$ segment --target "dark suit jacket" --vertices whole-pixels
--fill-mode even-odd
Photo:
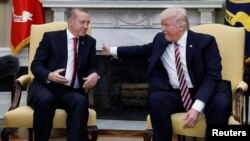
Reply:
[[[189,30],[187,38],[186,51],[186,56],[188,71],[189,74],[194,87],[195,95],[192,96],[206,103],[212,95],[218,84],[221,80],[221,72],[222,70],[221,59],[215,38],[209,35],[202,34],[193,32]],[[133,59],[142,58],[149,59],[149,63],[148,76],[150,86],[161,90],[168,90],[172,89],[172,88],[169,82],[169,78],[166,70],[163,66],[160,58],[170,42],[166,41],[164,37],[163,33],[158,33],[155,37],[151,43],[139,46],[129,46],[119,47],[117,51],[119,58],[124,58],[124,59],[128,58]]]
[[[54,83],[47,84],[47,82],[48,74],[51,72],[64,67],[66,72],[67,58],[67,37],[66,30],[62,30],[60,31],[46,32],[43,37],[41,41],[34,57],[34,59],[31,65],[31,70],[35,77],[33,82],[39,84],[45,85],[49,85],[51,87],[58,85]],[[83,82],[82,78],[87,76],[91,73],[93,72],[97,72],[98,74],[96,67],[96,40],[90,36],[86,35],[87,36],[81,37],[79,39],[78,57],[77,66],[77,73],[79,80],[80,87],[82,86],[84,82]],[[65,75],[65,71],[64,73],[61,75]],[[40,85],[36,85],[37,88]]]

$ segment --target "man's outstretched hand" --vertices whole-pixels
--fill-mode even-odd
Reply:
[[[102,54],[107,56],[110,55],[110,46],[107,44],[103,42],[102,45],[103,45],[102,50]]]

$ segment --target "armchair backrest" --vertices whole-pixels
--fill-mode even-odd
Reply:
[[[49,31],[53,31],[66,29],[67,25],[67,22],[59,21],[55,22],[48,23],[36,25],[31,25],[30,42],[29,50],[28,67],[28,75],[29,73],[32,77],[33,79],[33,75],[30,69],[31,65],[32,60],[33,61],[36,50],[39,45],[40,42],[42,38],[44,33]],[[90,27],[87,33],[88,34],[90,35],[91,33],[91,29]]]
[[[245,31],[244,27],[233,27],[221,24],[202,24],[204,25],[199,25],[191,28],[192,31],[209,34],[214,36],[216,39],[218,46],[222,59],[222,78],[226,80],[230,80],[232,85],[233,91],[235,87],[236,88],[238,82],[239,82],[243,80],[244,66],[244,55],[245,35]]]

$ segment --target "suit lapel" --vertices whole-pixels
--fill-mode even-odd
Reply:
[[[59,41],[58,44],[61,44],[59,46],[61,51],[63,55],[68,56],[67,53],[68,55],[67,44],[68,46],[67,41],[67,35],[66,30],[63,30],[63,34],[61,34],[61,31],[59,35],[58,35],[60,43]],[[64,60],[62,60],[63,64],[63,67],[64,65],[66,68],[67,63],[67,58],[66,56]]]
[[[187,38],[186,49],[186,56],[187,66],[189,67],[191,64],[191,62],[193,55],[195,49],[197,44],[194,37],[193,32],[189,31],[188,32]]]
[[[163,35],[163,34],[158,38],[163,38],[158,40],[161,41],[159,44],[155,43],[156,45],[157,46],[153,46],[151,60],[151,64],[150,62],[148,73],[151,72],[151,71],[156,64],[157,62],[160,58],[165,50],[169,43],[169,42],[166,41]]]
[[[78,54],[78,59],[77,63],[78,63],[77,67],[78,69],[80,65],[78,65],[83,63],[81,62],[84,62],[87,57],[86,58],[88,51],[87,51],[89,48],[90,47],[86,44],[88,43],[86,38],[84,37],[80,37],[79,39]]]
[[[162,42],[159,44],[159,48],[156,49],[155,58],[157,60],[161,57],[167,46],[168,46],[169,42],[166,41],[163,35],[160,37],[163,39],[159,40]]]
[[[186,55],[187,67],[190,78],[194,86],[195,85],[196,85],[195,79],[195,75],[193,69],[192,71],[191,66],[192,64],[191,63],[194,56],[195,58],[194,53],[194,52],[197,48],[197,44],[198,46],[197,39],[196,41],[195,36],[193,32],[189,30],[188,33],[187,39],[186,50]]]

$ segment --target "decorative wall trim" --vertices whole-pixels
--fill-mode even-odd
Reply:
[[[215,19],[214,13],[214,9],[210,8],[201,8],[203,9],[199,8],[198,11],[199,11],[201,15],[200,16],[200,24],[204,24],[214,22],[214,17]]]
[[[8,2],[8,0],[0,0],[0,2]]]
[[[175,0],[168,1],[138,0],[139,1],[133,0],[118,0],[120,1],[112,0],[107,1],[105,0],[97,0],[93,1],[85,0],[73,0],[69,1],[63,0],[41,0],[43,7],[53,10],[53,21],[65,21],[66,17],[65,12],[68,7],[82,7],[88,9],[91,15],[91,19],[92,35],[97,41],[97,51],[101,50],[102,46],[102,42],[107,42],[115,46],[124,44],[128,45],[137,44],[144,44],[150,42],[155,34],[161,30],[159,15],[162,10],[169,7],[182,7],[187,9],[187,13],[190,21],[191,26],[202,24],[215,22],[215,13],[216,9],[222,9],[224,5],[225,0],[183,0],[179,1]]]
[[[119,1],[111,0],[107,1],[103,0],[97,0],[93,1],[87,0],[72,0],[68,1],[64,0],[41,0],[43,7],[66,7],[64,8],[71,7],[75,7],[94,8],[122,8],[129,9],[133,8],[148,9],[160,9],[170,7],[174,7],[193,8],[222,8],[222,3],[224,3],[224,0],[198,0],[200,1],[194,0],[179,0],[163,1],[165,0],[159,1],[152,1],[146,0],[142,1],[130,0]]]

